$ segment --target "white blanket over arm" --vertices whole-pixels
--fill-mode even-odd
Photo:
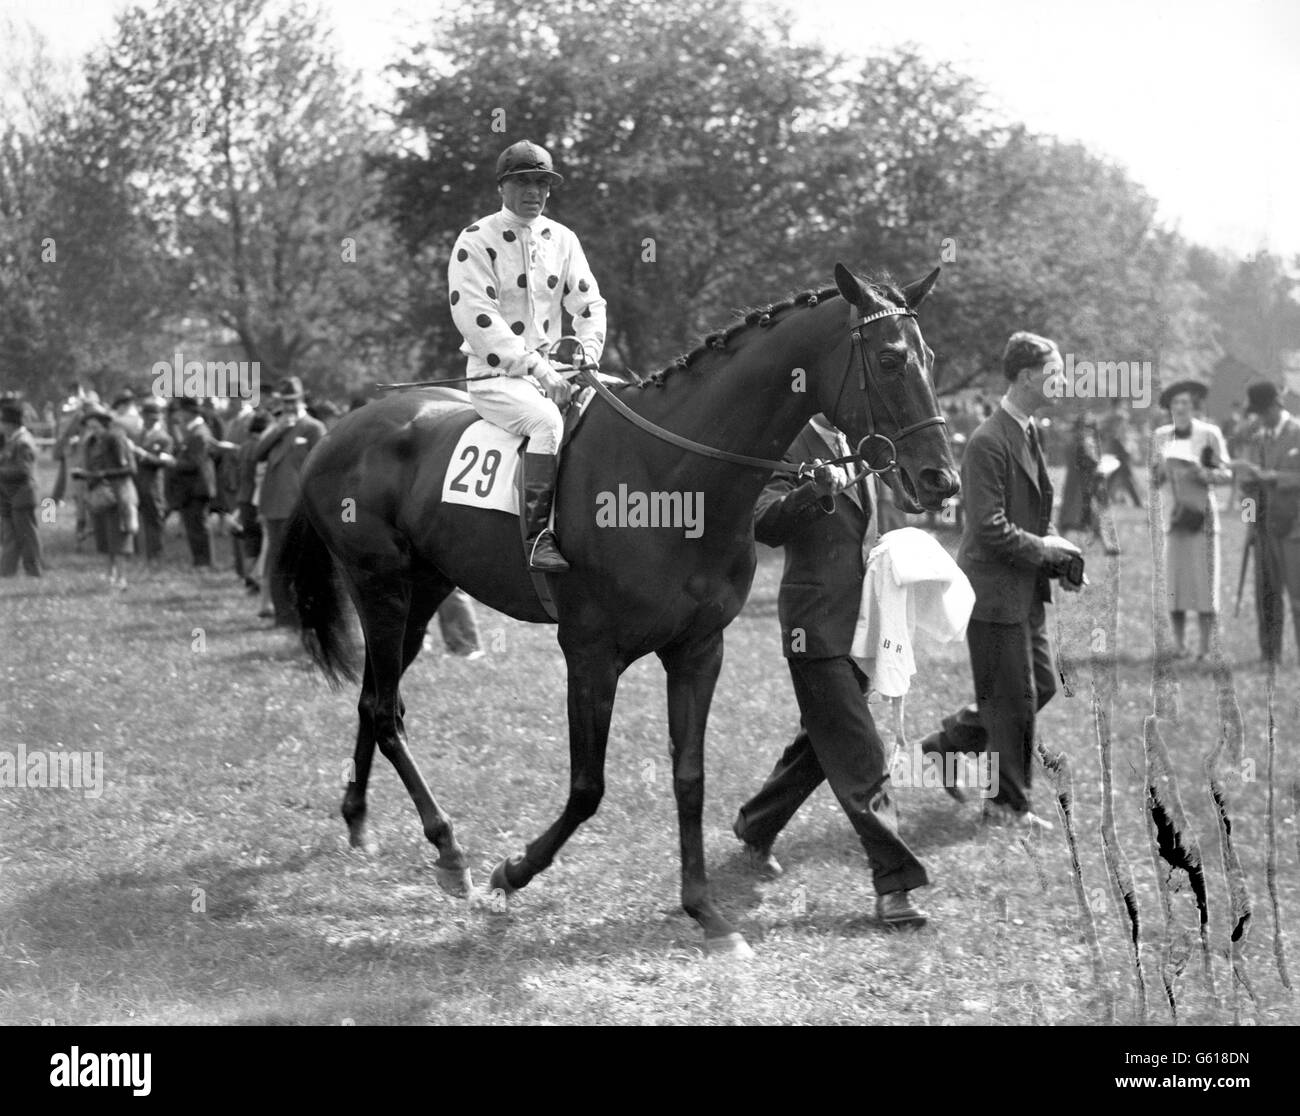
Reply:
[[[872,687],[886,697],[900,697],[907,692],[916,669],[912,643],[918,632],[941,644],[964,639],[975,598],[970,581],[935,538],[916,528],[908,527],[883,534],[869,556],[852,653],[865,673],[871,677]]]

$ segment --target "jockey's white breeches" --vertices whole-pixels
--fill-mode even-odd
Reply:
[[[482,418],[512,433],[528,438],[527,452],[557,454],[563,430],[563,418],[557,406],[541,392],[536,380],[531,377],[496,377],[468,381],[469,394],[478,413]]]

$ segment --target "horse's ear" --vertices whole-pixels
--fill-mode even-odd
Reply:
[[[924,278],[915,281],[903,288],[903,292],[908,309],[916,310],[930,293],[940,274],[941,268],[937,267]]]
[[[835,282],[840,294],[850,303],[860,307],[864,300],[862,284],[842,263],[836,262],[834,273]]]

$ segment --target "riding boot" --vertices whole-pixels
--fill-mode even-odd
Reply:
[[[548,526],[553,501],[557,468],[554,455],[547,453],[524,453],[524,510],[526,529],[525,556],[531,571],[555,574],[567,572],[571,568],[558,549],[554,534]]]

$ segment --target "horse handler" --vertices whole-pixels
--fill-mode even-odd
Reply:
[[[561,574],[569,569],[548,526],[554,495],[557,455],[564,424],[559,407],[567,404],[572,388],[548,361],[546,354],[562,337],[562,311],[569,312],[586,361],[599,362],[606,334],[605,304],[575,233],[542,215],[552,184],[563,181],[546,150],[526,140],[509,146],[498,158],[496,175],[503,208],[460,232],[447,271],[452,319],[465,340],[460,350],[468,355],[469,392],[477,412],[484,419],[528,440],[524,460],[525,479],[526,557],[533,571]]]
[[[774,840],[809,795],[826,779],[862,842],[873,873],[879,919],[891,927],[923,926],[929,916],[915,905],[909,892],[930,883],[924,867],[898,834],[890,794],[886,750],[866,702],[869,680],[851,655],[864,583],[865,560],[876,537],[871,529],[872,501],[862,480],[846,488],[847,474],[838,466],[822,466],[813,481],[798,483],[788,475],[775,474],[759,497],[755,513],[755,538],[770,546],[785,546],[785,564],[778,604],[783,643],[801,715],[801,728],[758,793],[741,807],[733,829],[744,845],[750,866],[768,877],[783,872],[771,851]],[[793,462],[845,457],[850,451],[843,435],[819,416],[803,429],[785,458]]]

